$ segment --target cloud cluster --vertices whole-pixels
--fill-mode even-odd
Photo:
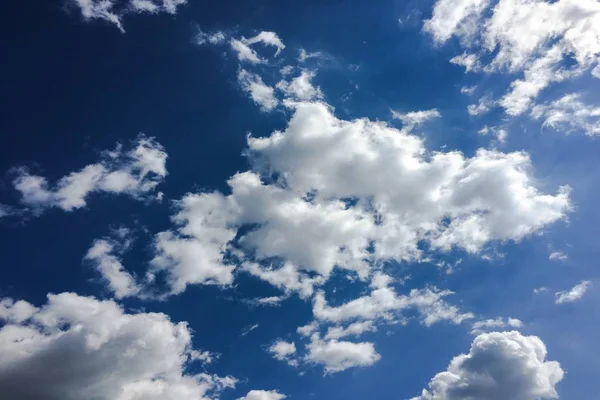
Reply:
[[[543,0],[459,0],[438,0],[435,4],[432,17],[424,23],[424,30],[430,33],[436,43],[443,44],[453,36],[458,37],[466,50],[464,54],[454,58],[452,62],[464,66],[467,71],[474,71],[520,73],[522,77],[513,81],[508,91],[498,102],[509,115],[518,115],[527,111],[536,97],[550,84],[567,80],[591,70],[598,70],[598,57],[600,53],[600,4],[595,0],[559,0],[550,2]]]
[[[166,315],[159,313],[127,313],[113,301],[101,301],[91,297],[83,297],[73,293],[64,293],[56,295],[49,294],[47,303],[39,308],[23,301],[14,302],[10,299],[0,300],[0,319],[4,324],[0,330],[0,390],[7,398],[25,400],[78,400],[84,398],[103,400],[198,400],[211,398],[222,389],[235,386],[236,380],[229,376],[224,378],[204,373],[195,374],[186,372],[186,368],[195,360],[205,359],[202,352],[194,351],[191,345],[191,332],[185,322],[173,323]]]
[[[247,395],[238,399],[239,400],[282,400],[288,397],[278,392],[273,390],[269,391],[261,390],[251,390]]]
[[[339,341],[335,339],[324,341],[320,338],[318,334],[313,334],[311,338],[311,342],[307,345],[308,353],[305,358],[305,361],[323,366],[326,373],[334,373],[343,371],[349,368],[370,366],[380,360],[381,356],[375,349],[373,343],[363,342],[358,343],[345,341]]]
[[[590,105],[583,102],[579,93],[575,93],[566,95],[559,99],[551,102],[534,106],[531,111],[531,115],[534,119],[543,121],[543,126],[567,133],[578,132],[582,132],[589,136],[593,136],[600,135],[600,107]]]
[[[137,139],[133,149],[125,152],[119,143],[114,151],[104,151],[100,162],[88,165],[82,169],[65,176],[52,185],[42,176],[31,174],[26,168],[17,169],[17,176],[13,182],[15,189],[21,193],[21,203],[36,213],[40,213],[46,209],[54,207],[69,211],[85,207],[87,197],[94,193],[123,194],[138,199],[148,199],[159,183],[163,181],[167,174],[166,165],[167,155],[162,146],[153,139],[140,135]]]
[[[515,400],[558,399],[555,386],[563,377],[564,373],[558,362],[546,360],[547,351],[543,342],[537,336],[524,336],[517,332],[496,332],[481,334],[474,339],[469,353],[457,356],[451,362],[446,371],[437,374],[429,384],[429,389],[424,389],[421,395],[411,400],[473,400],[477,399],[496,400],[510,399]]]
[[[497,330],[507,328],[511,328],[516,329],[521,328],[523,324],[519,319],[513,318],[507,318],[506,320],[500,317],[494,319],[481,320],[476,322],[472,325],[471,334],[478,335],[486,331],[491,330]]]
[[[78,7],[82,15],[85,20],[96,19],[101,19],[116,25],[121,32],[125,32],[122,23],[122,19],[126,14],[145,13],[155,14],[160,13],[176,14],[178,7],[187,3],[187,0],[129,0],[123,4],[116,0],[68,0],[68,4],[75,7]]]

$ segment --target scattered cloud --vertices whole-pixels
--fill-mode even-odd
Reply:
[[[402,113],[392,110],[392,118],[400,120],[406,129],[410,130],[414,127],[422,124],[430,120],[441,118],[441,115],[437,109],[429,109],[431,110],[413,111],[415,112]]]
[[[325,339],[340,339],[349,336],[355,336],[357,337],[367,332],[374,332],[378,329],[374,325],[374,321],[362,321],[352,323],[346,327],[338,326],[330,327],[325,335]]]
[[[326,374],[330,374],[343,371],[350,368],[357,367],[366,367],[372,365],[380,360],[381,356],[375,349],[373,344],[369,342],[362,342],[358,343],[334,340],[323,341],[318,334],[313,334],[311,338],[311,342],[307,345],[308,353],[305,358],[307,362],[323,366]]]
[[[244,328],[241,333],[240,336],[246,336],[253,331],[259,327],[259,324],[252,324],[254,325],[250,325]]]
[[[462,94],[471,95],[477,90],[477,86],[464,86],[462,87],[461,87],[460,91]]]
[[[278,360],[287,362],[290,366],[297,367],[299,362],[294,358],[296,354],[296,347],[294,342],[287,342],[279,339],[271,345],[268,349],[268,351],[274,358]]]
[[[494,101],[490,98],[492,97],[486,95],[479,99],[478,104],[474,104],[468,105],[467,110],[469,115],[473,116],[477,116],[485,114],[489,112],[494,105]]]
[[[147,195],[154,191],[157,185],[163,181],[167,174],[166,165],[167,155],[162,146],[153,139],[140,134],[136,140],[135,148],[125,153],[119,143],[114,151],[105,151],[99,163],[91,164],[58,180],[56,184],[50,185],[47,179],[41,176],[31,174],[26,168],[17,169],[17,176],[13,182],[15,189],[21,193],[21,203],[37,214],[51,207],[61,208],[64,212],[86,207],[86,198],[93,193],[125,194],[136,199],[146,200],[152,198]]]
[[[543,126],[566,133],[581,132],[589,136],[593,136],[600,135],[600,107],[593,106],[584,103],[581,99],[582,95],[578,93],[566,95],[559,99],[551,102],[533,107],[531,111],[531,116],[536,120],[543,120]]]
[[[313,85],[311,81],[315,76],[315,72],[306,70],[302,70],[300,75],[291,80],[290,82],[282,80],[275,86],[284,93],[288,97],[302,101],[309,101],[323,98],[323,94],[320,88]]]
[[[537,288],[534,288],[533,291],[534,294],[538,294],[546,292],[549,290],[547,287],[541,287]]]
[[[51,400],[55,399],[76,400],[89,397],[100,400],[133,399],[190,400],[208,399],[223,389],[235,387],[237,380],[229,376],[221,377],[205,373],[193,374],[186,373],[186,367],[198,357],[191,345],[191,332],[185,322],[174,323],[163,313],[127,313],[117,304],[110,300],[101,301],[91,297],[83,297],[73,293],[49,294],[47,303],[38,309],[27,303],[3,299],[0,303],[0,317],[5,323],[0,330],[0,389],[4,396],[13,399]]]
[[[494,126],[490,127],[486,125],[478,131],[478,134],[484,136],[490,135],[494,136],[499,143],[505,143],[508,135],[507,131],[503,128]]]
[[[556,304],[570,303],[580,300],[592,285],[591,281],[584,280],[569,290],[567,291],[560,291],[555,293],[556,300],[555,301]]]
[[[571,79],[589,70],[595,71],[600,50],[598,38],[600,34],[600,4],[595,0],[559,0],[551,2],[540,0],[501,0],[494,2],[487,0],[438,0],[434,6],[432,18],[424,22],[424,30],[430,33],[437,44],[441,45],[454,36],[458,37],[462,45],[470,52],[454,58],[454,62],[465,66],[467,71],[504,72],[512,74],[522,73],[522,77],[512,81],[506,94],[498,102],[510,116],[519,115],[527,111],[536,97],[550,84]]]
[[[113,24],[122,32],[125,32],[122,22],[122,18],[127,14],[136,13],[147,13],[154,14],[161,13],[176,14],[178,7],[187,3],[187,0],[130,0],[126,2],[122,2],[115,0],[67,0],[67,4],[79,8],[81,14],[85,20],[98,19],[104,20]]]
[[[251,73],[241,68],[238,73],[238,80],[243,90],[250,94],[250,96],[255,103],[260,106],[261,110],[266,112],[271,111],[280,103],[274,95],[274,89],[264,83],[262,79],[259,75]]]
[[[477,399],[507,399],[522,400],[545,399],[559,399],[555,386],[562,380],[564,373],[558,362],[546,360],[547,351],[543,342],[537,336],[524,336],[514,330],[513,332],[495,332],[481,334],[474,339],[469,353],[457,356],[450,363],[447,370],[438,374],[430,381],[428,389],[424,389],[421,395],[411,400],[450,400]]]

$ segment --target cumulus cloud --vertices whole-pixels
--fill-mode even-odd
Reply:
[[[338,339],[349,336],[355,336],[357,337],[367,332],[374,332],[378,329],[375,326],[373,321],[362,321],[352,323],[346,327],[338,326],[329,327],[325,336],[325,339]]]
[[[120,31],[125,32],[122,22],[122,18],[127,14],[134,13],[152,13],[150,14],[163,13],[176,14],[178,7],[187,3],[187,0],[130,0],[124,3],[116,0],[67,0],[71,6],[78,7],[82,15],[85,20],[96,19],[101,19],[116,25]]]
[[[281,340],[277,340],[268,348],[268,352],[275,358],[281,361],[286,361],[290,365],[294,367],[298,365],[298,361],[294,357],[296,353],[296,346],[294,342],[288,342]]]
[[[112,300],[101,301],[91,297],[83,297],[73,293],[64,293],[56,295],[50,294],[46,303],[39,309],[27,303],[3,299],[0,303],[0,319],[5,321],[0,331],[0,390],[7,398],[25,400],[78,400],[84,398],[103,400],[194,400],[211,398],[222,389],[235,386],[236,380],[231,377],[220,377],[204,373],[192,374],[186,372],[187,365],[197,358],[191,344],[191,332],[185,322],[173,323],[166,315],[159,313],[127,313]]]
[[[265,45],[272,46],[276,48],[276,52],[274,56],[278,56],[285,47],[282,41],[275,32],[269,31],[263,31],[255,36],[248,39],[243,38],[242,42],[247,45],[252,45],[258,43],[262,43]]]
[[[563,378],[564,373],[557,361],[546,361],[547,351],[543,342],[537,336],[524,336],[514,330],[513,332],[495,332],[481,334],[474,339],[469,353],[457,356],[450,363],[447,370],[436,375],[429,383],[429,389],[424,389],[421,395],[411,400],[458,400],[475,399],[502,400],[506,399],[517,400],[558,399],[555,385]]]
[[[261,390],[251,390],[247,395],[238,399],[239,400],[282,400],[288,397],[274,390],[269,391]]]
[[[499,318],[477,321],[472,325],[471,334],[478,335],[486,331],[492,330],[496,330],[508,328],[513,328],[517,329],[522,327],[522,323],[519,319],[513,318],[509,318],[505,319],[498,317]]]
[[[260,106],[263,111],[267,112],[273,110],[278,105],[279,101],[274,95],[274,89],[264,83],[261,77],[242,69],[238,73],[238,80],[243,90],[247,92],[255,103]]]
[[[308,101],[322,98],[323,94],[320,88],[313,85],[311,81],[316,74],[312,71],[302,70],[300,75],[292,79],[290,82],[283,80],[278,83],[276,87],[280,90],[287,96],[297,100]]]
[[[559,99],[545,104],[537,105],[531,109],[531,115],[534,119],[543,121],[543,126],[566,133],[581,132],[589,136],[593,136],[600,135],[600,107],[593,106],[585,103],[581,100],[582,95],[578,93],[566,95]]]
[[[380,360],[381,356],[375,349],[373,343],[367,342],[361,342],[357,343],[345,341],[331,340],[322,340],[318,334],[313,334],[311,338],[311,342],[307,345],[308,353],[305,357],[305,361],[315,364],[322,365],[328,374],[344,371],[349,368],[358,367],[366,367],[372,365]]]
[[[591,287],[592,285],[591,281],[584,280],[569,290],[565,291],[560,291],[555,293],[556,300],[555,301],[556,305],[557,304],[569,303],[579,301]]]
[[[439,0],[435,3],[432,18],[424,23],[424,30],[430,33],[436,43],[442,44],[455,35],[470,52],[454,58],[454,62],[465,66],[468,70],[477,71],[480,64],[485,72],[498,72],[521,73],[523,77],[513,80],[507,93],[498,101],[509,115],[518,115],[527,111],[536,97],[552,83],[564,81],[596,68],[600,49],[600,4],[595,0],[560,0],[549,2],[542,0],[501,0],[494,2],[487,0]]]
[[[87,197],[93,193],[123,194],[138,199],[146,199],[164,179],[167,174],[166,165],[167,155],[162,146],[153,139],[140,134],[133,149],[124,153],[121,144],[113,151],[106,151],[99,162],[87,166],[60,179],[52,186],[45,177],[31,174],[26,168],[18,168],[17,175],[13,182],[15,189],[21,193],[21,203],[30,208],[36,213],[40,213],[46,209],[54,207],[69,211],[85,207]]]
[[[481,64],[477,56],[478,55],[465,53],[454,57],[450,59],[450,63],[461,66],[465,68],[466,72],[476,72],[481,70]]]
[[[490,111],[494,104],[493,100],[488,96],[484,96],[479,99],[478,104],[474,104],[468,105],[467,110],[470,116],[475,116],[485,114]]]
[[[160,252],[153,264],[169,275],[174,294],[182,291],[187,284],[205,282],[231,284],[234,265],[243,264],[246,271],[279,287],[286,293],[296,292],[309,297],[314,286],[324,282],[335,268],[351,271],[363,279],[368,278],[373,263],[388,261],[418,261],[425,257],[424,252],[458,248],[477,255],[492,241],[518,241],[565,217],[570,210],[569,187],[561,187],[556,194],[542,194],[536,187],[528,155],[523,152],[502,153],[496,150],[479,150],[470,158],[459,152],[427,152],[422,138],[380,122],[372,122],[367,119],[345,120],[337,118],[325,102],[288,102],[293,114],[286,128],[265,137],[249,137],[247,153],[252,163],[252,170],[235,174],[228,182],[230,193],[213,192],[188,193],[176,204],[178,211],[173,219],[178,226],[177,232],[169,231],[157,234],[156,249]],[[414,294],[427,297],[445,296],[447,292],[429,289]]]

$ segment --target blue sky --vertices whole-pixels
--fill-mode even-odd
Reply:
[[[471,400],[600,399],[597,335],[600,325],[597,258],[600,130],[600,3],[596,0],[269,1],[121,0],[10,1],[1,13],[2,49],[0,192],[0,398],[49,400],[362,399]]]

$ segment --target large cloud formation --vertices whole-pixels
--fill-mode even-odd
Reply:
[[[289,281],[290,271],[281,269],[287,278],[276,280],[274,275],[283,260],[285,268],[298,270],[297,282],[306,282],[306,273],[328,278],[334,268],[352,271],[363,277],[369,276],[373,263],[390,260],[417,261],[424,258],[425,252],[459,248],[471,253],[481,252],[492,241],[519,240],[564,217],[570,210],[569,187],[560,187],[556,194],[541,194],[532,175],[529,157],[525,152],[502,153],[495,150],[479,150],[470,158],[459,152],[428,152],[421,138],[406,129],[399,130],[384,123],[361,119],[349,121],[338,119],[324,102],[286,102],[293,114],[286,129],[262,138],[248,137],[249,155],[254,164],[252,170],[236,174],[229,180],[230,194],[218,192],[188,193],[177,203],[179,211],[173,218],[178,230],[160,233],[156,241],[158,256],[156,265],[169,275],[174,294],[182,291],[187,284],[205,281],[230,284],[233,266],[240,261],[269,262],[271,274],[265,274],[257,266],[247,268],[253,275],[277,282]],[[293,286],[308,295],[312,290],[299,283]],[[178,246],[185,249],[193,258],[172,250]]]
[[[204,373],[192,374],[185,371],[192,361],[206,360],[206,353],[195,351],[191,345],[191,332],[185,322],[172,323],[166,315],[159,313],[127,313],[113,301],[101,301],[91,297],[83,297],[73,293],[64,293],[56,295],[48,295],[48,302],[40,308],[23,301],[14,302],[11,298],[0,301],[0,321],[4,324],[0,330],[0,391],[2,398],[24,400],[193,400],[208,399],[223,388],[235,386],[236,380],[231,377],[220,377]]]
[[[559,398],[554,386],[563,378],[564,373],[558,362],[546,360],[547,351],[543,342],[537,336],[524,336],[513,330],[512,332],[495,332],[482,334],[476,337],[472,344],[469,354],[462,354],[452,360],[446,371],[439,373],[431,380],[428,390],[423,390],[421,395],[411,400],[522,400],[551,399]]]

